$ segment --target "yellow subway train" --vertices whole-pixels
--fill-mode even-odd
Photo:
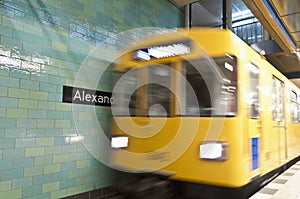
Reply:
[[[300,90],[261,56],[230,31],[206,28],[185,30],[167,31],[146,38],[127,48],[115,63],[116,82],[113,94],[116,95],[116,103],[112,106],[113,120],[111,130],[111,164],[120,170],[138,173],[150,173],[169,180],[175,188],[177,198],[247,198],[287,168],[300,159]]]

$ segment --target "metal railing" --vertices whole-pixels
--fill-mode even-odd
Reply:
[[[253,22],[236,26],[235,25],[232,29],[232,31],[237,35],[244,41],[248,44],[250,45],[250,44],[262,42],[264,41],[264,29],[260,22],[258,21],[254,21],[256,22]]]

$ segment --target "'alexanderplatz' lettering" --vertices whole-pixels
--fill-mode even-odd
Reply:
[[[68,86],[63,86],[63,102],[71,103],[84,104],[102,106],[112,106],[110,105],[114,103],[114,98],[110,92],[98,91],[88,89],[72,87]]]

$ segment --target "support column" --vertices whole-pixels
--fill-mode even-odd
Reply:
[[[232,0],[223,0],[222,3],[222,19],[223,23],[222,25],[223,29],[230,29],[231,31],[232,27]]]
[[[185,4],[185,26],[186,28],[190,28],[191,26],[191,4],[187,4],[186,6]]]

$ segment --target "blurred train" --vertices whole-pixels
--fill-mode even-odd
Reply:
[[[287,168],[300,159],[300,90],[261,56],[230,31],[215,29],[201,28],[197,29],[171,31],[146,38],[130,47],[117,61],[114,68],[118,77],[114,92],[117,93],[118,99],[113,108],[113,120],[111,137],[112,151],[111,163],[115,168],[136,173],[142,173],[147,172],[169,180],[175,188],[177,198],[247,198]]]

